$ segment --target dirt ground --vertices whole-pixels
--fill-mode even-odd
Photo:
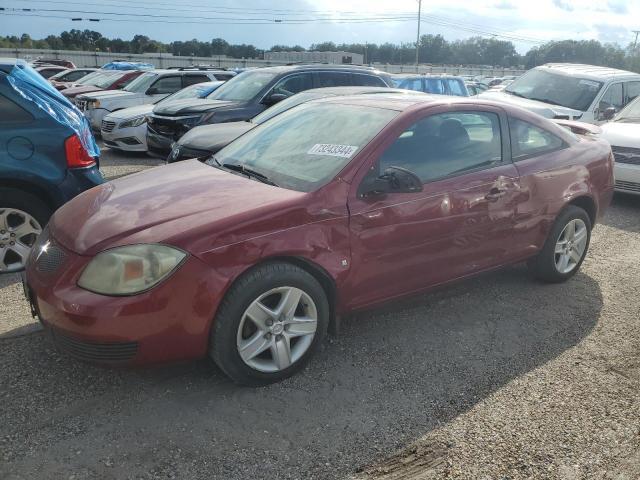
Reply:
[[[0,479],[156,479],[406,479],[586,479],[637,480],[640,473],[640,197],[617,196],[603,223],[595,228],[590,252],[580,273],[563,285],[544,285],[531,280],[523,266],[510,267],[438,291],[395,302],[377,310],[361,312],[345,320],[340,337],[328,339],[320,353],[300,375],[279,384],[257,390],[235,386],[207,361],[124,371],[84,365],[57,352],[29,314],[17,276],[0,276]],[[105,152],[102,165],[105,175],[115,177],[162,163],[142,156],[124,157]]]

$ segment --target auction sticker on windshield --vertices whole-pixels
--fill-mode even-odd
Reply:
[[[357,151],[358,147],[356,146],[343,145],[331,144],[316,144],[306,153],[310,154],[319,155],[333,156],[345,158],[350,158]]]

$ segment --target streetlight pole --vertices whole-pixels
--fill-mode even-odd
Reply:
[[[635,39],[633,45],[633,51],[635,54],[636,50],[638,37],[638,35],[640,32],[639,30],[636,30],[631,32],[635,33]]]
[[[415,64],[416,66],[417,67],[419,63],[419,56],[420,34],[421,12],[421,1],[423,0],[418,0],[419,7],[418,10],[417,36],[416,46],[415,59]],[[417,68],[416,69],[416,73],[417,72]]]

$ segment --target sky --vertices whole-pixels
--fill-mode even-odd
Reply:
[[[27,32],[32,38],[41,38],[74,28],[95,30],[108,37],[132,38],[137,33],[165,42],[194,39],[204,41],[219,37],[231,43],[248,43],[264,49],[276,44],[309,46],[323,41],[354,43],[416,42],[418,0],[234,0],[68,0],[0,0],[4,13],[0,10],[0,34],[17,36]],[[640,0],[424,0],[422,8],[421,34],[441,34],[448,40],[462,39],[479,34],[512,41],[521,54],[537,44],[560,39],[596,39],[602,42],[616,42],[625,46],[634,40],[633,29],[640,29]],[[30,15],[16,9],[32,8]],[[87,18],[100,18],[101,22],[88,22]],[[287,23],[295,19],[303,23]],[[259,24],[246,24],[250,20]],[[71,21],[73,17],[84,20]],[[178,23],[187,20],[193,23]]]

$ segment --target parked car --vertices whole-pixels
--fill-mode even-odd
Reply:
[[[13,272],[23,269],[33,244],[55,209],[81,192],[103,182],[98,166],[98,159],[89,153],[98,151],[87,125],[79,111],[22,60],[10,59],[0,59],[0,273]]]
[[[602,125],[603,137],[611,143],[615,160],[615,189],[621,192],[636,194],[640,194],[640,96],[630,103],[617,114],[614,120]]]
[[[272,118],[296,106],[309,101],[321,98],[339,96],[351,95],[395,93],[409,95],[426,95],[421,92],[383,87],[327,87],[303,91],[288,98],[267,109],[255,117],[246,121],[222,123],[198,126],[190,130],[174,143],[171,151],[167,158],[167,164],[194,158],[206,158],[217,152],[243,134]]]
[[[485,85],[478,82],[465,82],[465,85],[470,96],[474,96],[479,94],[487,90],[487,88]]]
[[[123,151],[147,152],[146,136],[148,116],[154,108],[154,104],[146,104],[119,110],[106,116],[101,125],[101,134],[104,144],[110,148]],[[189,86],[163,99],[158,103],[178,102],[193,98],[204,98],[224,83],[223,81],[201,83]]]
[[[59,66],[52,65],[43,65],[35,67],[35,71],[37,71],[43,78],[47,79],[59,73],[66,71],[68,68]]]
[[[112,112],[133,106],[156,103],[183,88],[195,84],[210,81],[218,81],[217,74],[225,75],[229,72],[217,70],[168,69],[148,71],[141,75],[120,91],[108,91],[79,95],[76,99],[76,105],[82,110],[89,121],[94,131],[99,132],[104,117]]]
[[[145,72],[141,71],[109,71],[99,70],[93,74],[90,74],[86,77],[62,90],[64,96],[75,101],[76,97],[83,94],[111,90],[121,90]]]
[[[341,86],[364,86],[387,87],[392,84],[389,74],[366,67],[313,64],[261,68],[240,73],[205,99],[195,99],[180,105],[157,106],[149,118],[147,137],[149,153],[164,158],[171,152],[172,144],[176,141],[187,131],[195,126],[207,124],[245,121],[259,114],[267,108],[292,95],[313,88]]]
[[[54,75],[49,78],[50,83],[58,90],[62,90],[69,87],[69,85],[79,81],[84,78],[88,75],[97,71],[97,68],[82,68],[80,69],[68,69],[60,72]]]
[[[242,384],[261,385],[281,380],[301,369],[321,344],[329,325],[348,312],[526,259],[535,276],[547,282],[566,281],[578,271],[588,249],[592,226],[602,217],[613,193],[612,157],[609,143],[592,135],[577,135],[537,115],[515,107],[469,99],[382,94],[324,98],[301,104],[253,129],[203,163],[193,160],[118,179],[81,196],[55,213],[45,238],[47,248],[29,259],[25,288],[33,308],[60,347],[82,359],[106,364],[137,365],[210,356],[231,379]]]
[[[461,96],[470,96],[464,81],[460,76],[438,75],[407,75],[399,74],[393,76],[394,84],[396,88],[400,88],[434,94]]]
[[[488,91],[480,95],[483,98],[523,107],[548,118],[578,120],[589,123],[600,124],[608,120],[640,93],[640,74],[604,67],[577,64],[555,63],[533,68],[515,80],[503,90],[498,92]]]

